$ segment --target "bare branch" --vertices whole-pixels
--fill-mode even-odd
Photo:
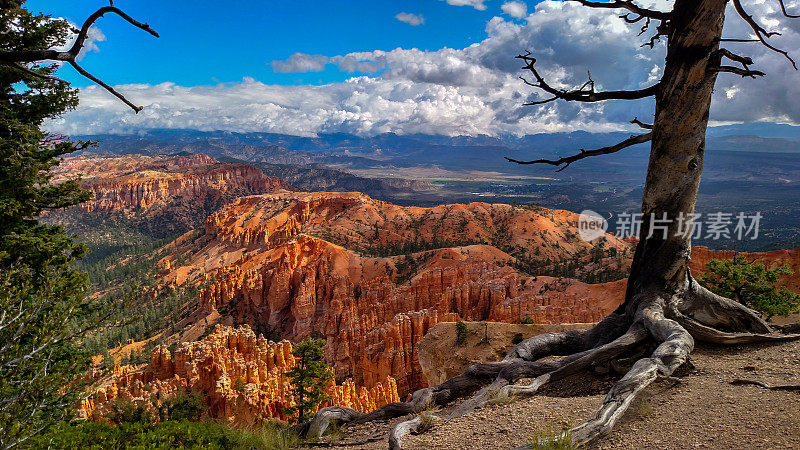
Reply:
[[[143,106],[138,106],[134,104],[128,100],[121,94],[112,87],[93,75],[88,72],[75,62],[71,61],[70,63],[80,74],[96,83],[118,98],[131,108],[137,113],[143,109]]]
[[[651,22],[651,18],[647,18],[645,24],[641,27],[640,32],[636,35],[639,36],[640,36],[646,32],[649,28]]]
[[[15,68],[31,76],[42,79],[54,81],[62,83],[66,83],[66,81],[60,78],[45,74],[37,72],[31,69],[30,69],[19,63],[2,62],[1,64],[10,66]]]
[[[631,18],[631,13],[625,13],[627,14],[620,15],[619,18],[623,19],[625,22],[631,24],[636,23],[640,21],[646,17],[641,15]]]
[[[524,103],[523,102],[523,106],[532,106],[536,105],[545,104],[556,100],[560,97],[553,97],[548,99],[539,101],[535,101]],[[528,82],[523,79],[523,81]]]
[[[529,161],[522,161],[506,157],[504,158],[512,163],[521,164],[548,164],[556,166],[564,165],[558,169],[557,172],[564,170],[572,163],[579,160],[590,157],[614,153],[631,146],[652,140],[652,132],[640,135],[635,135],[615,145],[593,150],[583,150],[582,148],[580,153],[567,157],[563,157],[555,160],[542,159]]]
[[[651,130],[653,129],[653,125],[644,123],[638,120],[638,118],[634,118],[634,119],[630,121],[630,123],[635,124],[641,127],[642,128]]]
[[[76,58],[83,46],[88,35],[89,30],[94,23],[95,22],[106,13],[112,13],[116,14],[134,26],[141,29],[158,38],[159,34],[146,23],[142,23],[135,20],[118,8],[114,7],[113,5],[100,8],[87,19],[81,28],[75,41],[69,51]]]
[[[76,40],[68,51],[60,51],[51,49],[12,51],[0,51],[0,64],[12,66],[23,71],[27,74],[58,81],[64,81],[57,78],[37,73],[27,68],[22,64],[40,61],[56,61],[69,63],[80,73],[109,91],[138,113],[143,108],[133,104],[107,84],[87,72],[76,63],[77,58],[85,44],[91,26],[101,17],[108,13],[116,14],[134,26],[158,38],[159,34],[147,24],[137,21],[118,8],[114,7],[112,2],[111,6],[107,6],[100,8],[87,18],[77,35]]]
[[[784,1],[785,0],[779,0],[779,3],[781,7],[781,10],[784,16],[788,18],[800,18],[800,15],[793,15],[788,13],[785,6]]]
[[[723,48],[721,48],[712,55],[711,67],[709,67],[709,72],[722,72],[733,73],[741,76],[754,78],[758,76],[766,76],[762,71],[752,70],[747,66],[754,64],[751,58],[735,54],[728,50]],[[742,65],[742,68],[724,65],[720,64],[723,57],[725,57],[733,61],[738,62]]]
[[[740,63],[744,66],[751,65],[753,64],[753,60],[749,57],[739,55],[735,54],[728,50],[724,48],[719,48],[715,53],[715,57],[721,58],[726,57],[731,60]]]
[[[574,0],[585,6],[593,8],[608,9],[625,9],[640,16],[660,20],[667,20],[671,17],[671,13],[648,9],[640,7],[629,0],[619,0],[608,2],[601,2],[585,0]]]
[[[549,85],[538,72],[535,67],[536,59],[530,56],[530,51],[524,55],[519,55],[515,58],[525,61],[526,65],[522,68],[529,70],[535,78],[535,82],[529,81],[523,77],[519,77],[522,81],[531,86],[539,88],[554,96],[552,99],[525,104],[532,105],[546,103],[558,99],[562,99],[568,101],[595,102],[615,99],[630,100],[645,98],[655,95],[658,87],[658,84],[639,90],[633,90],[603,91],[598,92],[594,90],[594,82],[591,78],[578,89],[570,90],[557,89]]]
[[[760,42],[760,40],[756,39],[747,39],[727,38],[722,38],[718,41],[723,42],[731,42],[748,43],[753,42],[751,43]]]
[[[149,25],[138,22],[117,8],[112,6],[107,6],[99,9],[87,19],[79,32],[76,40],[72,47],[66,51],[59,51],[51,49],[39,50],[5,51],[0,51],[0,61],[5,62],[16,62],[21,63],[50,60],[54,61],[69,62],[74,61],[77,57],[84,44],[91,26],[101,17],[105,14],[110,12],[118,15],[133,25],[159,38],[159,36]]]
[[[720,73],[724,72],[727,73],[732,73],[744,77],[757,78],[755,77],[765,76],[765,73],[761,72],[761,71],[745,69],[733,66],[721,65],[722,66],[712,67],[708,71]]]
[[[794,60],[789,55],[787,51],[776,48],[767,42],[766,39],[776,35],[781,35],[777,32],[769,32],[756,22],[753,18],[743,7],[740,0],[733,0],[734,7],[738,14],[751,28],[754,32],[756,37],[761,43],[762,45],[775,52],[784,55],[790,62],[795,70],[797,70],[797,66]],[[780,5],[783,5],[782,0]]]

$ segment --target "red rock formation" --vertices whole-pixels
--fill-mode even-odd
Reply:
[[[226,193],[240,195],[269,192],[290,187],[278,178],[266,177],[258,168],[244,164],[223,164],[208,155],[198,154],[186,156],[154,156],[134,155],[112,156],[84,156],[64,158],[54,173],[56,181],[82,175],[81,186],[94,194],[94,199],[77,207],[85,211],[114,211],[141,212],[174,199],[206,202],[208,197],[217,198]]]
[[[98,388],[90,398],[81,403],[80,409],[86,417],[99,418],[106,414],[113,400],[119,398],[131,400],[147,405],[164,400],[181,392],[201,392],[209,407],[208,414],[212,417],[242,424],[251,424],[272,418],[287,419],[284,409],[294,404],[289,380],[285,373],[293,367],[292,344],[287,341],[275,343],[256,335],[249,327],[233,328],[218,326],[213,333],[200,341],[185,343],[172,354],[163,346],[156,348],[151,355],[151,362],[143,367],[129,366],[115,367],[113,375]],[[350,379],[339,385],[330,385],[328,391],[332,398],[320,407],[332,405],[345,406],[364,412],[370,411],[387,403],[399,400],[395,382],[390,376],[373,385],[371,389],[356,386]]]
[[[190,255],[185,267],[176,267],[177,258],[166,258],[161,262],[167,281],[181,283],[189,267],[201,267],[213,282],[199,294],[200,311],[273,330],[292,340],[301,339],[315,331],[327,338],[326,356],[339,376],[369,388],[389,376],[396,378],[401,396],[424,385],[414,346],[430,327],[445,319],[519,321],[527,316],[539,323],[598,321],[621,301],[625,283],[593,285],[544,277],[526,278],[509,266],[516,258],[498,247],[529,257],[555,261],[584,253],[592,246],[573,235],[578,215],[569,212],[476,203],[428,208],[405,208],[373,200],[358,193],[291,193],[285,192],[240,198],[206,220],[206,238],[194,249],[181,249],[181,255]],[[403,242],[428,242],[415,248],[434,248],[404,254]],[[606,245],[624,252],[629,245],[608,235]],[[394,252],[399,256],[374,257],[369,254]]]

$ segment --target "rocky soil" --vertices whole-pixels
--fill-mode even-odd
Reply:
[[[739,379],[757,380],[772,384],[800,384],[800,342],[724,347],[699,344],[693,354],[694,370],[682,369],[679,382],[667,381],[654,383],[637,400],[611,434],[590,447],[596,449],[687,449],[698,448],[721,449],[767,449],[800,448],[800,396],[799,392],[770,390],[751,385],[732,385],[732,381]],[[508,404],[490,406],[465,417],[439,422],[427,433],[406,438],[406,448],[417,449],[510,448],[526,443],[531,437],[551,434],[589,418],[600,404],[613,379],[594,375],[586,375],[565,380],[546,389],[539,396]],[[340,444],[358,441],[387,432],[393,423],[364,424],[347,430],[337,438]],[[333,446],[339,448],[382,449],[386,446],[384,433],[383,440],[357,446]]]

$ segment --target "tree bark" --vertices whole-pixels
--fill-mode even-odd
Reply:
[[[719,47],[726,4],[726,0],[676,0],[670,25],[666,62],[663,76],[656,94],[656,108],[652,134],[651,152],[642,202],[642,236],[634,255],[626,296],[626,308],[636,307],[630,303],[639,292],[653,288],[675,292],[685,287],[689,280],[687,267],[691,250],[691,233],[680,229],[679,218],[686,218],[695,212],[696,199],[702,172],[705,147],[705,136],[716,73],[711,71],[713,54]],[[668,219],[667,237],[655,227],[653,236],[648,237],[654,219]]]

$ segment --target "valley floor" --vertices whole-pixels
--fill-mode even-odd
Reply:
[[[695,367],[693,371],[680,373],[681,382],[663,381],[652,384],[630,408],[622,422],[615,427],[611,434],[590,447],[594,449],[678,449],[701,448],[724,449],[767,449],[800,448],[800,394],[796,391],[773,391],[750,385],[731,385],[731,381],[738,379],[758,380],[771,384],[800,384],[800,342],[721,347],[699,343],[692,356]],[[524,444],[537,433],[551,432],[565,426],[578,424],[593,414],[613,380],[606,378],[587,376],[579,380],[573,378],[552,386],[539,396],[509,404],[490,406],[465,417],[439,423],[426,433],[405,438],[404,448],[422,449],[511,448]],[[386,432],[394,423],[408,419],[403,418],[389,423],[373,423],[346,429],[336,442],[343,445],[379,435],[384,436],[381,440],[360,446],[333,446],[339,448],[386,449]]]

